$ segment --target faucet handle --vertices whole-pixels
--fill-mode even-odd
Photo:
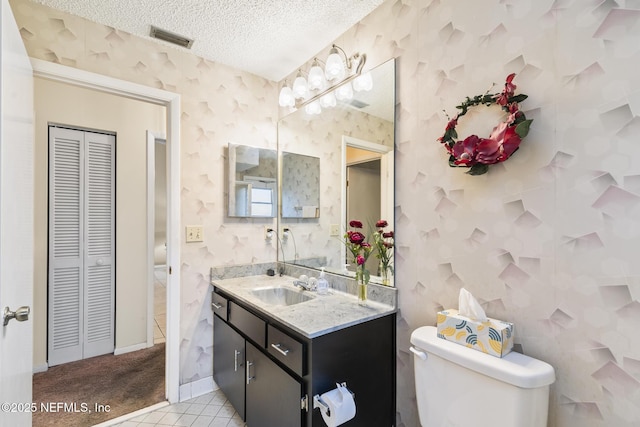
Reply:
[[[316,291],[317,289],[317,279],[314,277],[310,277],[308,281],[309,289],[312,291]]]

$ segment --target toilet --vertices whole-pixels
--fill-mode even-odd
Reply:
[[[555,373],[552,366],[544,362],[513,351],[501,358],[495,357],[437,337],[437,327],[425,326],[417,329],[412,333],[410,350],[414,353],[414,360],[417,406],[422,427],[547,427],[547,421],[550,385],[555,381]]]

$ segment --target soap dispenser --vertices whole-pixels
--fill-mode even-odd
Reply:
[[[321,272],[319,277],[317,281],[317,293],[321,295],[327,294],[328,292],[328,282],[325,276],[324,268],[325,267],[321,268]]]

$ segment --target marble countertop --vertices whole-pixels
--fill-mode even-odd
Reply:
[[[287,276],[272,276],[260,275],[226,279],[217,279],[212,281],[212,285],[262,313],[273,318],[308,338],[314,338],[325,334],[396,312],[396,308],[390,305],[368,300],[367,306],[359,306],[356,296],[331,289],[327,295],[319,295],[315,292],[303,290],[293,285],[295,278]],[[271,287],[286,287],[313,297],[311,300],[288,306],[267,304],[253,295],[251,291],[256,288]]]

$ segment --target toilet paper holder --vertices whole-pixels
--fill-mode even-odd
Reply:
[[[328,405],[324,402],[319,394],[317,394],[313,396],[313,409],[320,408],[322,412],[323,411],[329,415],[330,415],[330,409]],[[347,389],[347,391],[351,394],[355,401],[355,393],[348,389],[345,382],[342,383],[336,383],[336,385],[338,385]]]

